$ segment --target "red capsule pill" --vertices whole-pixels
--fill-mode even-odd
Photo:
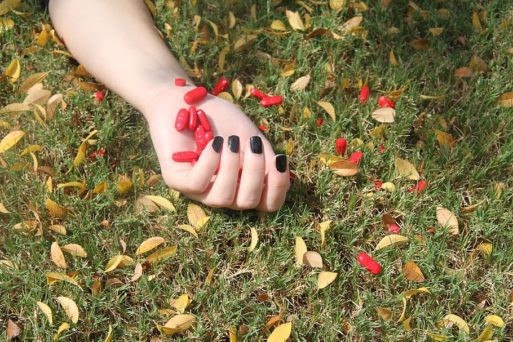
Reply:
[[[201,86],[193,89],[187,92],[184,96],[184,100],[187,104],[191,105],[196,103],[200,101],[206,97],[208,92],[206,88]]]
[[[263,125],[259,125],[258,128],[262,131],[267,131],[269,128],[267,126]]]
[[[188,126],[189,130],[193,131],[196,129],[198,121],[198,117],[196,108],[195,106],[191,106],[189,109],[189,121]]]
[[[370,95],[370,89],[367,85],[363,85],[360,91],[359,99],[362,105],[364,105],[367,101]]]
[[[374,180],[375,190],[378,190],[382,188],[383,182],[382,182],[378,180]]]
[[[371,273],[376,275],[380,273],[381,273],[382,268],[380,264],[378,263],[371,257],[367,254],[363,252],[362,252],[358,254],[357,259],[358,263],[363,267],[369,271]]]
[[[208,119],[204,111],[200,109],[200,110],[197,111],[198,118],[200,123],[203,127],[205,131],[210,131],[211,129],[211,127]]]
[[[388,228],[388,232],[396,234],[400,234],[401,233],[401,229],[399,225],[395,223],[391,223],[393,224],[389,224],[387,228]]]
[[[251,95],[260,99],[262,99],[268,96],[260,90],[256,88],[251,88],[250,93]]]
[[[216,84],[213,89],[211,93],[216,96],[223,92],[227,90],[230,83],[230,82],[227,78],[223,77],[221,77]]]
[[[358,165],[363,157],[363,152],[359,151],[355,151],[357,152],[352,153],[348,160],[353,163]]]
[[[413,192],[422,192],[426,190],[428,183],[426,180],[419,180],[417,184],[412,186],[411,188],[406,191],[410,193]]]
[[[179,151],[181,152],[177,152],[173,153],[172,158],[174,161],[179,162],[189,162],[197,160],[199,157],[198,153],[197,153],[193,151]]]
[[[178,86],[182,87],[186,85],[186,80],[182,78],[176,78],[175,81],[175,85]]]
[[[382,143],[379,147],[379,153],[383,154],[385,151],[385,145],[383,144]]]
[[[386,107],[395,108],[395,103],[391,100],[389,99],[385,96],[380,96],[378,99],[378,105],[381,109],[382,108]]]
[[[320,118],[320,117],[316,119],[316,127],[320,127],[322,126],[324,122],[323,118]]]
[[[205,131],[203,127],[202,126],[198,126],[195,130],[194,132],[194,136],[196,143],[198,149],[202,151],[205,147],[207,145],[207,141],[205,137]]]
[[[95,91],[95,96],[98,102],[102,102],[104,99],[104,93],[101,91],[97,91],[96,93]]]
[[[280,105],[282,102],[282,97],[278,95],[274,96],[271,96],[265,97],[260,100],[260,104],[264,107],[266,107],[276,105]]]
[[[189,110],[183,108],[181,109],[180,109],[177,115],[175,122],[175,126],[176,130],[181,131],[189,124]]]
[[[336,139],[336,150],[339,155],[345,155],[347,146],[347,142],[346,139],[341,137]]]
[[[209,141],[213,139],[213,135],[211,131],[207,131],[206,133],[205,131],[205,139],[207,142],[208,143]]]

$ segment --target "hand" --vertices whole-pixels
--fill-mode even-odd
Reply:
[[[210,141],[194,166],[187,162],[179,163],[172,160],[172,153],[180,151],[196,151],[196,146],[192,132],[187,130],[179,132],[174,128],[176,115],[180,108],[189,108],[182,97],[191,87],[172,87],[161,92],[152,100],[148,111],[144,114],[148,122],[151,136],[161,167],[163,177],[167,185],[183,193],[188,197],[212,207],[222,207],[234,209],[250,209],[255,208],[262,211],[270,212],[278,210],[283,204],[290,185],[289,174],[286,157],[282,155],[276,156],[271,145],[249,118],[236,106],[220,98],[209,95],[195,107],[205,111],[212,127],[213,137],[221,137]],[[218,152],[211,145],[217,140]],[[214,174],[219,166],[218,175]],[[252,152],[251,141],[254,147]]]

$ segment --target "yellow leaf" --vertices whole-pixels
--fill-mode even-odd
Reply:
[[[29,76],[21,83],[19,89],[17,90],[21,93],[28,91],[31,87],[38,83],[42,82],[44,79],[48,74],[48,72],[39,72],[41,73],[36,73]]]
[[[8,105],[7,105],[0,110],[0,114],[16,114],[24,112],[31,111],[33,107],[28,104],[24,103],[13,103]]]
[[[15,83],[18,79],[20,75],[21,69],[20,63],[18,59],[14,59],[5,70],[4,73],[5,76],[9,77],[11,83]]]
[[[123,259],[123,255],[116,255],[109,260],[106,266],[105,273],[107,273],[115,270],[119,265]]]
[[[493,334],[494,332],[492,327],[490,326],[486,326],[476,340],[476,342],[482,341],[486,341],[490,340],[493,336]]]
[[[271,24],[271,29],[278,31],[287,31],[287,29],[284,23],[280,20],[273,20],[273,22]]]
[[[134,270],[134,274],[132,278],[131,277],[131,282],[135,282],[136,281],[142,276],[143,270],[142,265],[139,263],[137,263]]]
[[[40,145],[30,145],[24,149],[23,150],[20,154],[20,156],[22,156],[33,152],[37,152],[41,150],[42,148],[42,146]]]
[[[408,290],[404,292],[400,295],[400,298],[410,299],[412,297],[419,294],[426,294],[424,293],[430,294],[430,292],[428,288],[423,287],[421,288],[410,290]]]
[[[456,315],[452,314],[449,314],[444,317],[445,322],[446,320],[455,324],[463,331],[467,334],[469,334],[470,330],[470,329],[467,323],[460,317]]]
[[[478,13],[474,12],[473,11],[472,18],[472,25],[474,28],[476,30],[480,32],[484,30],[483,29]]]
[[[392,317],[392,310],[388,309],[390,308],[377,307],[376,309],[378,314],[383,320],[387,321],[391,319]]]
[[[152,0],[144,0],[145,3],[147,7],[153,18],[157,17],[156,16],[156,7]]]
[[[254,251],[258,243],[258,234],[255,228],[251,228],[251,242],[250,246],[248,250],[250,252]]]
[[[154,253],[153,253],[147,257],[146,262],[151,263],[156,263],[166,259],[176,253],[177,247],[178,246],[173,246],[165,248],[164,248]]]
[[[323,263],[321,255],[319,253],[312,251],[307,251],[303,256],[303,262],[304,264],[313,268],[321,268],[323,267]]]
[[[440,226],[449,228],[449,232],[453,235],[458,235],[459,233],[459,226],[458,221],[456,217],[452,212],[445,208],[441,207],[437,207],[436,213],[438,224],[439,222]]]
[[[408,243],[408,238],[404,236],[396,234],[391,234],[386,236],[379,242],[375,248],[376,251],[390,246],[400,246],[404,245]]]
[[[62,307],[68,317],[72,322],[76,324],[78,322],[79,316],[79,311],[78,307],[75,302],[71,299],[67,297],[62,296],[58,296],[57,300]]]
[[[471,77],[473,73],[472,71],[473,70],[468,67],[459,67],[461,68],[457,68],[454,72],[454,76],[458,78],[467,78]]]
[[[67,209],[61,206],[49,198],[47,198],[45,202],[45,206],[48,211],[52,217],[59,218],[61,218],[65,217],[68,211]]]
[[[330,8],[338,12],[339,11],[346,5],[346,0],[330,0],[329,2]]]
[[[389,57],[389,61],[391,65],[397,66],[399,64],[397,59],[393,50],[390,50]]]
[[[304,241],[301,236],[296,236],[295,245],[295,247],[296,265],[303,265],[303,257],[306,252],[307,252],[307,247]]]
[[[232,92],[236,99],[238,99],[241,97],[243,90],[243,86],[241,82],[237,79],[236,79],[231,83]]]
[[[105,192],[108,188],[108,186],[107,182],[103,181],[103,182],[98,183],[93,190],[93,193],[97,194]]]
[[[207,223],[210,217],[206,215],[202,208],[199,206],[195,204],[190,203],[187,209],[187,213],[188,219],[191,225],[198,231]]]
[[[381,189],[382,189],[388,192],[392,192],[391,193],[395,191],[395,185],[391,182],[386,182],[382,184]]]
[[[18,131],[13,131],[7,134],[0,142],[0,154],[1,154],[8,150],[18,143],[25,134],[26,133],[20,130],[16,130]]]
[[[309,74],[299,78],[293,83],[292,84],[290,88],[291,91],[300,91],[305,89],[308,85],[310,81],[311,77]]]
[[[229,25],[228,25],[230,29],[233,29],[235,27],[236,23],[236,18],[233,12],[231,11],[229,11]]]
[[[330,102],[324,101],[317,101],[317,104],[323,108],[328,114],[332,119],[334,121],[336,121],[336,114],[335,110],[333,106]]]
[[[412,330],[411,326],[410,325],[412,317],[410,316],[409,318],[405,319],[402,323],[403,329],[408,332],[411,332]]]
[[[174,206],[170,201],[165,198],[161,196],[156,196],[146,195],[145,197],[149,199],[155,203],[160,207],[172,212],[176,212],[176,210]]]
[[[65,269],[67,268],[67,266],[64,255],[60,247],[57,242],[53,242],[51,246],[51,257],[53,262],[59,267]]]
[[[326,232],[330,229],[330,226],[332,221],[330,220],[328,220],[320,223],[318,229],[320,233],[321,237],[321,247],[323,247],[326,245],[326,241],[325,236]]]
[[[234,326],[230,326],[229,331],[229,342],[238,342],[237,333],[237,331],[235,327]]]
[[[422,272],[418,266],[417,265],[417,264],[412,261],[408,261],[403,268],[403,272],[406,279],[411,280],[409,281],[421,282],[425,280],[425,278]]]
[[[48,272],[44,274],[46,275],[48,285],[52,285],[54,283],[58,281],[65,281],[77,286],[77,287],[81,288],[76,280],[65,274],[53,272]]]
[[[356,16],[348,20],[338,28],[345,33],[350,33],[352,32],[359,27],[363,19],[363,17],[361,16]]]
[[[177,225],[177,228],[184,230],[190,233],[196,237],[197,239],[198,237],[198,235],[196,231],[192,226],[184,224],[180,225]]]
[[[392,123],[395,121],[395,117],[396,113],[395,109],[388,107],[383,107],[385,108],[380,108],[376,110],[372,113],[372,117],[377,121],[383,123]]]
[[[480,243],[477,248],[480,251],[486,256],[490,256],[492,253],[493,247],[491,243]]]
[[[500,96],[498,102],[501,107],[506,107],[504,108],[513,107],[513,92],[506,92]]]
[[[62,251],[63,251],[74,256],[85,258],[87,257],[87,254],[83,247],[77,244],[67,244],[61,247]]]
[[[485,316],[485,321],[489,324],[494,326],[500,328],[504,327],[505,323],[502,318],[497,315],[490,315],[486,317]]]
[[[5,32],[13,28],[15,23],[12,19],[8,18],[0,18],[0,35],[4,32]]]
[[[113,337],[113,331],[112,326],[110,323],[109,326],[108,333],[104,341],[105,342],[111,342]]]
[[[334,171],[337,175],[345,177],[349,177],[358,174],[359,170],[358,165],[349,161],[350,160],[339,160],[341,161],[336,161],[330,164],[329,168]]]
[[[326,287],[332,283],[336,278],[337,277],[337,273],[333,272],[328,272],[324,271],[319,273],[318,278],[317,287],[318,289],[322,289]]]
[[[435,130],[435,135],[436,139],[441,146],[445,146],[451,148],[455,146],[456,141],[452,135],[448,133],[439,130]]]
[[[48,228],[53,231],[57,233],[62,235],[66,235],[67,233],[65,227],[62,225],[54,224],[56,225],[50,225]]]
[[[443,33],[444,29],[443,27],[432,27],[434,28],[429,28],[430,33],[434,35],[432,36],[438,36]]]
[[[293,323],[289,322],[277,326],[269,336],[267,340],[267,342],[286,342],[289,337],[290,337],[292,330],[292,324]]]
[[[77,154],[73,162],[73,167],[78,167],[84,161],[86,153],[88,142],[97,132],[97,130],[93,130],[84,140],[79,147]]]
[[[474,71],[483,73],[487,73],[488,71],[488,66],[487,64],[483,59],[476,55],[473,55],[469,64],[469,67]]]
[[[6,14],[10,11],[16,9],[14,8],[18,7],[21,2],[21,0],[5,0],[0,3],[0,16]]]
[[[298,12],[293,12],[289,10],[286,10],[286,15],[290,25],[294,30],[304,31],[305,27],[301,18]]]
[[[51,92],[48,90],[43,88],[42,84],[41,83],[37,83],[37,84],[33,86],[27,91],[27,95],[23,101],[23,103],[28,104],[37,104],[42,105],[46,104],[48,100],[51,96]]]
[[[433,333],[429,332],[426,334],[432,339],[435,341],[446,341],[450,339],[450,337],[443,335]]]
[[[59,340],[61,334],[65,331],[70,329],[70,325],[69,324],[65,322],[60,325],[56,334],[54,335],[53,340],[55,341]]]
[[[49,322],[50,326],[53,326],[53,314],[51,309],[47,304],[38,301],[37,304],[40,309],[47,318]]]
[[[9,212],[11,211],[7,210],[3,203],[0,202],[0,213],[7,214],[11,213]]]
[[[173,317],[163,326],[161,326],[163,332],[167,335],[171,335],[182,332],[190,328],[195,322],[195,317],[191,315],[184,314],[180,314]]]
[[[405,177],[411,180],[419,180],[420,176],[414,165],[412,164],[408,161],[407,160],[396,157],[395,160],[395,165],[396,173],[397,173],[399,177]]]
[[[165,239],[161,237],[153,237],[146,240],[140,244],[136,251],[136,255],[140,255],[145,253],[155,248],[164,243],[165,243]]]
[[[118,179],[117,186],[116,188],[118,193],[121,195],[123,195],[129,192],[131,189],[133,185],[133,184],[130,178],[125,175],[120,175]]]
[[[183,294],[178,298],[170,302],[170,305],[176,309],[179,313],[183,314],[185,310],[188,306],[191,303],[187,294]]]

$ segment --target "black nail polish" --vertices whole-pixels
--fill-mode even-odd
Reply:
[[[212,146],[215,152],[218,153],[220,151],[224,141],[223,137],[219,136],[216,136],[213,141]]]
[[[228,146],[231,152],[232,151],[233,153],[237,153],[239,152],[239,148],[240,142],[239,137],[235,135],[231,135],[233,136],[229,136],[228,141]]]
[[[252,136],[250,139],[250,147],[252,152],[256,154],[261,154],[263,149],[262,142],[261,138],[258,136]]]
[[[285,172],[287,168],[287,157],[283,154],[281,154],[276,156],[276,169],[280,172]]]

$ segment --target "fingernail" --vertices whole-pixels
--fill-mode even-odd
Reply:
[[[285,172],[287,168],[287,157],[283,154],[281,154],[276,156],[276,169],[280,172]]]
[[[262,152],[262,141],[260,137],[258,136],[252,136],[250,139],[250,147],[252,152],[256,154],[261,154]]]
[[[234,153],[238,153],[239,151],[239,137],[235,135],[231,135],[233,136],[229,136],[228,141],[228,146],[231,152],[232,151]]]
[[[220,136],[216,136],[213,141],[212,146],[213,148],[216,153],[220,153],[219,152],[223,144],[224,138]]]

